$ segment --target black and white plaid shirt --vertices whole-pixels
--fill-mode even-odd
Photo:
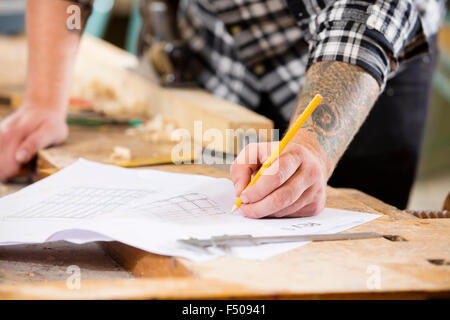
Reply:
[[[445,0],[221,0],[180,0],[179,15],[180,32],[202,62],[203,69],[199,74],[199,81],[207,90],[226,99],[254,109],[260,106],[262,96],[268,96],[272,107],[276,109],[276,113],[287,121],[291,116],[308,67],[315,62],[327,60],[344,62],[360,66],[372,75],[383,89],[388,78],[393,76],[403,62],[428,51],[427,38],[437,33],[445,8]],[[93,0],[77,0],[81,3],[88,3]]]
[[[394,75],[400,63],[426,52],[428,48],[427,38],[437,32],[445,7],[445,0],[394,0],[388,1],[374,0],[192,0],[180,0],[180,29],[189,46],[201,59],[205,68],[200,75],[200,81],[205,88],[217,95],[253,109],[259,108],[261,94],[268,95],[272,104],[284,119],[289,119],[295,106],[308,66],[316,62],[325,60],[340,61],[360,66],[372,75],[383,89],[388,78]]]

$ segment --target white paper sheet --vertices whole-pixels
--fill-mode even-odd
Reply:
[[[229,212],[236,199],[232,181],[196,175],[176,174],[153,170],[135,170],[100,164],[81,159],[72,165],[51,176],[0,200],[0,245],[27,243],[40,243],[50,241],[64,240],[80,244],[93,241],[119,241],[153,253],[183,257],[198,261],[207,260],[225,254],[248,259],[265,259],[308,243],[306,242],[272,244],[250,247],[237,247],[226,253],[220,250],[212,250],[209,254],[178,244],[177,239],[193,237],[200,238],[224,235],[240,235],[249,234],[254,236],[291,235],[340,232],[375,219],[380,215],[331,209],[326,209],[317,216],[291,219],[250,219]]]

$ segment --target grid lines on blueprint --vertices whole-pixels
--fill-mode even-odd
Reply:
[[[85,218],[110,213],[115,209],[123,205],[127,204],[131,201],[136,200],[150,193],[150,191],[144,190],[124,189],[89,187],[75,186],[66,189],[54,195],[48,199],[44,200],[25,209],[14,213],[6,217],[14,219],[30,218],[45,219],[63,218],[76,219]]]
[[[221,214],[225,214],[225,212],[212,200],[205,195],[197,193],[189,193],[166,199],[140,205],[134,208],[145,214],[148,214],[161,219],[173,221],[178,221],[189,220],[195,218],[203,217]]]

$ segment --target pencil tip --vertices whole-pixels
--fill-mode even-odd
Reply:
[[[235,205],[234,205],[231,211],[231,213],[232,213],[237,210],[238,207]]]

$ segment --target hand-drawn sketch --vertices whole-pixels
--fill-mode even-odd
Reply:
[[[317,227],[321,226],[321,224],[312,222],[307,222],[309,223],[300,223],[294,224],[290,226],[286,226],[281,228],[282,230],[293,231],[305,229],[310,228]]]
[[[20,191],[0,199],[0,245],[39,243],[50,241],[63,240],[81,244],[93,241],[119,241],[125,244],[158,254],[182,257],[198,261],[203,261],[225,255],[221,252],[201,253],[186,248],[177,240],[193,238],[206,238],[223,235],[278,236],[297,234],[337,233],[377,218],[379,215],[325,208],[319,215],[311,217],[276,219],[252,219],[230,211],[236,199],[233,183],[229,180],[147,170],[144,179],[140,170],[127,169],[88,161],[82,159],[47,178]],[[250,247],[235,247],[226,255],[247,259],[266,259],[306,244],[304,242],[272,244]]]
[[[146,190],[122,189],[109,188],[89,187],[75,186],[66,189],[54,195],[48,199],[32,205],[25,209],[14,213],[6,217],[6,219],[20,219],[24,218],[39,219],[78,219],[91,217],[110,213],[115,209],[132,201],[140,198],[149,194],[150,192]]]
[[[217,205],[213,200],[209,199],[206,195],[197,193],[190,193],[166,199],[143,204],[140,205],[132,209],[138,210],[146,215],[162,219],[166,221],[183,221],[215,215],[225,214],[226,212]]]

